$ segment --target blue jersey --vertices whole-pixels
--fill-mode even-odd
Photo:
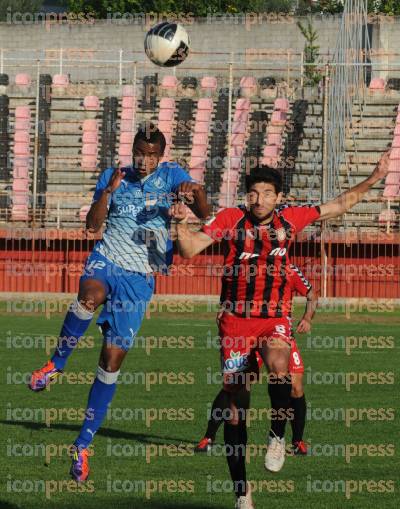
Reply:
[[[106,227],[102,239],[95,246],[94,250],[100,253],[115,264],[129,271],[145,273],[156,271],[165,272],[166,268],[172,263],[172,243],[169,232],[170,220],[168,213],[178,186],[185,181],[193,181],[186,171],[176,163],[166,162],[160,164],[155,171],[146,177],[140,179],[133,167],[124,167],[125,176],[118,189],[113,192],[109,199]],[[93,199],[94,202],[100,198],[102,191],[106,188],[115,168],[107,168],[99,177]]]

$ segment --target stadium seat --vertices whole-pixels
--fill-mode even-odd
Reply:
[[[90,205],[86,205],[82,206],[79,212],[79,217],[82,222],[84,222],[86,221],[86,217],[90,209]]]
[[[213,100],[210,98],[200,98],[197,104],[197,109],[200,110],[205,110],[212,111],[213,107]]]
[[[98,131],[98,124],[97,120],[93,119],[85,119],[82,124],[82,127],[83,131],[87,131],[96,132]]]
[[[398,172],[389,172],[386,177],[385,182],[385,186],[392,185],[400,185],[400,171]]]
[[[238,183],[239,179],[239,173],[236,171],[225,171],[222,176],[222,182],[227,182],[229,181],[231,183]]]
[[[274,103],[274,110],[277,110],[287,112],[289,109],[289,101],[285,98],[277,98]]]
[[[126,132],[131,133],[133,129],[134,119],[134,118],[130,119],[125,119],[120,121],[120,132]]]
[[[23,131],[28,132],[30,129],[31,125],[31,121],[28,119],[16,119],[14,126],[15,131]]]
[[[398,115],[396,119],[396,123],[394,133],[395,136],[399,136],[400,134],[400,116]]]
[[[230,166],[231,170],[233,170],[238,171],[241,167],[241,157],[230,156]]]
[[[263,155],[266,157],[277,157],[279,154],[279,147],[275,145],[265,145],[263,151]]]
[[[257,87],[258,89],[256,77],[251,76],[245,76],[241,78],[240,83],[241,96],[247,98],[251,97],[257,94]]]
[[[30,152],[30,147],[29,143],[23,143],[19,142],[14,144],[14,154],[20,156],[28,156]]]
[[[127,144],[131,145],[133,144],[133,140],[134,138],[133,133],[125,131],[121,131],[120,136],[120,144]]]
[[[121,167],[126,166],[128,166],[132,164],[132,156],[119,156],[119,163]]]
[[[159,114],[159,121],[172,121],[174,118],[174,110],[170,109],[160,109]]]
[[[270,125],[272,124],[268,125],[266,130],[267,132],[267,134],[282,134],[284,130],[285,126],[283,125]]]
[[[237,157],[241,158],[243,154],[245,148],[243,144],[239,145],[232,145],[231,143],[230,152],[230,156],[233,157]]]
[[[125,97],[134,97],[134,86],[132,85],[124,85],[122,89],[122,96]]]
[[[29,179],[27,178],[14,178],[12,184],[12,185],[13,192],[23,192],[28,193],[29,189]]]
[[[95,156],[97,153],[98,147],[96,142],[96,144],[92,143],[84,143],[82,147],[82,155],[87,156]]]
[[[385,88],[385,80],[382,78],[372,78],[369,86],[370,90],[382,90],[382,92]]]
[[[164,76],[161,83],[161,88],[168,89],[169,89],[176,92],[178,84],[178,78],[177,80],[176,76],[170,75],[166,75],[168,76]]]
[[[174,110],[175,108],[175,100],[172,98],[167,98],[163,97],[165,98],[161,98],[159,105],[160,110],[165,109],[169,109]]]
[[[196,132],[193,134],[192,141],[192,145],[208,145],[208,134],[206,133],[200,132]]]
[[[85,131],[83,132],[82,141],[84,143],[91,143],[93,144],[98,143],[98,136],[96,132],[90,131]]]
[[[18,220],[22,221],[27,220],[29,219],[28,206],[26,205],[15,205],[13,204],[11,212],[13,221],[14,220]]]
[[[197,133],[208,133],[210,125],[210,123],[208,122],[196,122],[194,126],[194,132]]]
[[[30,119],[31,115],[29,106],[17,106],[15,109],[15,118],[18,119]]]
[[[83,155],[81,161],[81,167],[84,169],[88,169],[93,170],[96,168],[97,162],[97,157],[92,155]]]
[[[119,151],[119,156],[123,156],[123,157],[132,155],[132,145],[130,144],[121,144],[120,142]]]
[[[193,143],[191,154],[192,157],[200,156],[204,156],[206,154],[207,150],[207,146],[206,144],[202,144],[194,145]]]
[[[134,119],[135,110],[131,108],[123,108],[121,112],[121,120],[128,120],[132,121],[133,117]]]
[[[397,218],[396,213],[394,210],[389,209],[385,209],[380,212],[378,220],[381,226],[386,224],[389,223],[393,226],[396,222]]]
[[[126,108],[135,108],[136,106],[136,102],[133,96],[123,96],[122,99],[121,105],[123,109]]]
[[[194,179],[199,182],[203,182],[204,180],[204,178],[205,168],[191,168],[190,171],[190,176]]]
[[[13,205],[23,205],[27,206],[29,203],[29,195],[24,191],[20,192],[13,192],[12,197],[12,201]]]
[[[287,116],[286,113],[287,112],[279,111],[273,111],[272,116],[271,114],[271,119],[270,121],[272,125],[285,125]]]
[[[251,106],[251,102],[249,99],[245,98],[238,98],[236,102],[236,111],[241,110],[249,110]]]
[[[21,142],[22,143],[30,143],[30,133],[24,130],[16,130],[14,134],[14,142],[17,143]]]
[[[202,121],[210,122],[211,118],[211,112],[208,110],[197,110],[196,115],[195,122]]]
[[[234,121],[232,124],[232,134],[242,134],[246,133],[247,123],[247,122]]]
[[[172,144],[172,133],[167,133],[165,132],[163,133],[165,138],[166,144],[166,146],[168,146]]]
[[[69,84],[69,79],[68,75],[65,75],[57,74],[53,76],[53,84],[52,82],[53,87],[67,87]]]
[[[29,167],[28,165],[24,165],[18,164],[19,165],[14,164],[13,171],[13,178],[15,179],[19,179],[28,178],[29,174]]]
[[[268,132],[267,137],[267,144],[270,145],[276,145],[280,147],[283,143],[282,136],[279,134],[269,134]]]
[[[389,172],[400,172],[400,159],[392,159],[394,160],[389,160]]]
[[[396,160],[400,159],[400,148],[393,148],[390,152],[389,160]]]
[[[83,105],[86,110],[99,110],[100,108],[100,102],[98,97],[96,96],[87,96],[84,98]]]
[[[216,90],[217,86],[217,79],[216,77],[206,76],[201,79],[201,88],[204,90],[208,91],[213,92]]]
[[[158,124],[158,128],[161,132],[166,133],[172,133],[173,129],[172,127],[172,123],[169,121],[159,121]]]
[[[264,156],[261,160],[261,164],[264,165],[276,168],[278,164],[278,157],[276,157]]]
[[[15,85],[20,86],[30,86],[31,84],[31,77],[29,74],[25,73],[17,73],[15,77]]]
[[[383,194],[384,197],[389,198],[394,198],[400,195],[399,194],[400,187],[397,183],[397,185],[389,185],[385,186]]]
[[[245,141],[245,134],[243,133],[235,133],[237,134],[232,134],[231,139],[231,145],[234,146],[243,146]]]
[[[233,122],[247,122],[248,120],[249,113],[248,110],[236,110],[234,114]]]
[[[193,156],[190,158],[189,165],[190,168],[197,168],[205,166],[207,160],[207,156],[205,155],[201,156]]]

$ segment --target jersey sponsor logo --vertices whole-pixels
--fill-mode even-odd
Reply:
[[[281,248],[277,247],[279,248],[275,248],[270,251],[269,256],[281,256],[281,257],[285,255],[287,251],[287,249],[285,248]]]
[[[163,188],[165,184],[163,180],[159,177],[156,177],[152,182],[155,188],[159,189]]]
[[[252,258],[254,258],[260,256],[258,253],[254,253],[242,252],[239,258],[240,260],[244,259],[245,260]]]
[[[242,371],[246,369],[249,365],[248,354],[241,355],[240,351],[236,352],[232,351],[230,353],[230,357],[224,361],[223,372],[236,371]]]

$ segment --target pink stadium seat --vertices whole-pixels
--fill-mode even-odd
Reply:
[[[158,124],[158,128],[161,132],[166,133],[172,133],[173,129],[172,128],[172,123],[169,121],[159,121]]]
[[[284,125],[268,125],[267,130],[267,134],[282,134],[282,133],[284,130]]]
[[[134,110],[131,108],[123,108],[121,112],[121,120],[128,120],[132,121],[134,117]]]
[[[273,145],[282,146],[282,138],[280,134],[268,134],[267,137],[267,144],[269,145]]]
[[[161,87],[163,88],[176,89],[178,85],[178,78],[177,80],[176,76],[170,75],[166,75],[168,76],[164,76],[161,83]]]
[[[196,116],[195,121],[204,121],[209,122],[211,118],[211,112],[208,110],[199,110],[196,112]]]
[[[394,159],[396,160],[389,160],[389,172],[400,172],[400,160],[398,159]]]
[[[241,158],[243,154],[244,149],[244,145],[231,145],[230,150],[230,156],[233,157],[237,157]]]
[[[99,110],[100,108],[100,102],[98,97],[96,96],[87,96],[84,98],[83,105],[86,110]]]
[[[392,147],[395,148],[400,148],[400,135],[395,135],[392,142]]]
[[[387,209],[385,209],[380,212],[378,221],[382,224],[389,223],[387,222],[394,224],[396,221],[396,212],[393,210]]]
[[[29,143],[21,143],[19,142],[14,144],[14,154],[22,156],[28,156],[30,152],[30,150]]]
[[[372,78],[369,87],[372,90],[384,90],[385,88],[385,80],[382,78]]]
[[[279,111],[273,111],[272,116],[271,114],[271,119],[270,121],[272,125],[285,125],[287,116],[286,113],[287,112]]]
[[[199,182],[203,182],[204,178],[205,169],[203,168],[194,168],[190,169],[190,176]]]
[[[197,104],[197,109],[200,110],[205,110],[212,111],[213,109],[213,100],[210,98],[200,98]]]
[[[279,153],[279,147],[275,145],[266,145],[263,150],[263,155],[266,157],[277,157]]]
[[[132,145],[130,144],[120,144],[119,149],[119,156],[130,156],[132,153]]]
[[[21,155],[14,154],[14,164],[13,162],[14,167],[20,166],[23,167],[25,166],[28,167],[30,166],[31,159],[30,155],[25,155],[21,156]]]
[[[18,73],[15,77],[15,84],[19,86],[30,86],[31,82],[31,78],[29,74],[25,73]]]
[[[278,110],[286,112],[289,110],[289,101],[285,98],[277,98],[274,103],[274,110]]]
[[[131,145],[133,144],[133,140],[134,138],[133,133],[124,131],[121,131],[120,136],[120,144],[127,144]]]
[[[135,108],[136,106],[136,102],[133,96],[123,96],[122,99],[122,108]]]
[[[396,123],[394,133],[395,137],[396,136],[400,135],[400,116],[398,115],[396,119]]]
[[[385,184],[386,186],[391,185],[400,185],[400,171],[398,172],[389,172],[386,177],[385,182]]]
[[[248,88],[251,87],[255,87],[257,86],[257,82],[255,77],[251,76],[243,76],[240,81],[240,87],[244,87]]]
[[[122,89],[122,94],[123,98],[125,96],[130,97],[134,97],[134,86],[132,85],[124,85]]]
[[[97,144],[91,144],[87,143],[89,144],[83,144],[82,149],[82,155],[85,156],[93,156],[97,155]]]
[[[192,145],[191,156],[203,156],[206,154],[207,150],[207,145],[203,144],[199,145]]]
[[[134,119],[129,119],[127,120],[125,119],[120,121],[120,130],[121,132],[125,132],[132,133],[133,127]]]
[[[189,165],[190,168],[197,168],[205,166],[207,159],[207,157],[205,156],[196,156],[190,158]]]
[[[27,178],[14,178],[12,184],[12,185],[13,192],[22,192],[27,193],[29,190],[29,179]]]
[[[159,121],[172,121],[174,117],[174,110],[170,109],[160,109],[159,114]]]
[[[243,146],[244,144],[245,138],[245,134],[241,133],[236,133],[238,134],[233,134],[231,137],[231,145],[234,146]]]
[[[251,103],[249,99],[245,98],[238,98],[236,102],[236,111],[241,110],[249,110],[251,105]]]
[[[170,109],[174,110],[175,108],[175,101],[173,98],[169,98],[166,97],[162,98],[161,98],[159,106],[161,111],[161,109]]]
[[[211,91],[215,91],[217,87],[217,79],[216,77],[206,76],[201,79],[201,88],[207,90]]]
[[[239,157],[230,157],[230,166],[231,170],[235,170],[238,171],[241,167],[241,158]]]
[[[197,133],[208,133],[210,124],[208,123],[210,122],[196,122],[194,126],[194,132]]]
[[[239,179],[239,173],[236,171],[229,171],[231,172],[225,171],[222,176],[222,182],[227,182],[229,181],[231,183],[238,183]]]
[[[383,194],[384,197],[389,198],[393,198],[398,196],[399,194],[400,187],[397,183],[397,185],[389,185],[385,186]]]
[[[90,209],[90,205],[85,205],[83,206],[82,206],[79,212],[79,217],[82,222],[86,221],[86,216]]]
[[[30,119],[31,114],[30,113],[30,107],[28,106],[17,106],[15,109],[15,118],[18,119]]]
[[[393,148],[390,152],[389,160],[395,160],[400,159],[400,148]]]
[[[234,114],[234,118],[233,121],[236,122],[247,122],[249,114],[250,113],[246,110],[236,110]]]
[[[88,131],[97,132],[98,128],[98,123],[96,119],[85,119],[83,122],[82,127],[83,131]]]
[[[172,144],[172,133],[163,133],[166,141],[166,145],[168,146]]]
[[[17,143],[30,143],[30,133],[24,130],[16,130],[14,136],[14,142]]]
[[[89,131],[84,131],[83,134],[82,138],[82,142],[85,143],[97,144],[98,142],[98,137],[97,132]]]
[[[23,205],[27,206],[29,203],[29,197],[27,193],[25,192],[14,192],[12,196],[12,201],[13,205]]]
[[[127,166],[131,164],[132,164],[132,156],[128,157],[129,156],[120,156],[119,158],[119,162],[121,166]]]
[[[235,121],[232,124],[232,134],[243,134],[246,132],[247,122],[243,122]]]
[[[278,157],[274,157],[266,156],[261,159],[261,164],[264,165],[272,167],[277,167],[278,163]]]
[[[65,75],[57,74],[53,76],[53,80],[52,81],[53,87],[65,87],[69,85],[69,79],[68,75]]]
[[[14,165],[13,172],[13,178],[16,179],[21,179],[28,178],[29,172],[29,166],[27,165]]]
[[[28,119],[16,119],[14,126],[15,131],[24,131],[26,132],[30,130],[31,125],[31,121]]]
[[[21,221],[30,219],[29,218],[28,207],[27,205],[14,205],[13,204],[11,214],[12,212],[12,219],[15,220],[21,220]]]
[[[192,141],[192,145],[208,145],[208,137],[207,133],[194,133],[193,136]]]
[[[81,167],[84,169],[88,169],[93,170],[96,168],[97,162],[97,158],[96,156],[88,155],[89,156],[83,155],[81,161]]]
[[[223,195],[227,195],[228,191],[228,187],[229,187],[229,191],[231,191],[231,186],[227,184],[229,183],[226,180],[225,182],[223,181],[220,188],[220,193]]]

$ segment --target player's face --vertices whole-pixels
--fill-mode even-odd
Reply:
[[[260,182],[252,185],[247,195],[247,200],[251,213],[260,221],[268,218],[276,207],[276,205],[280,203],[282,198],[282,193],[276,193],[274,185],[270,183]]]
[[[148,143],[142,140],[138,140],[133,146],[133,156],[134,164],[138,171],[141,179],[154,171],[157,167],[160,160],[162,156],[162,151],[160,145],[157,143]]]

